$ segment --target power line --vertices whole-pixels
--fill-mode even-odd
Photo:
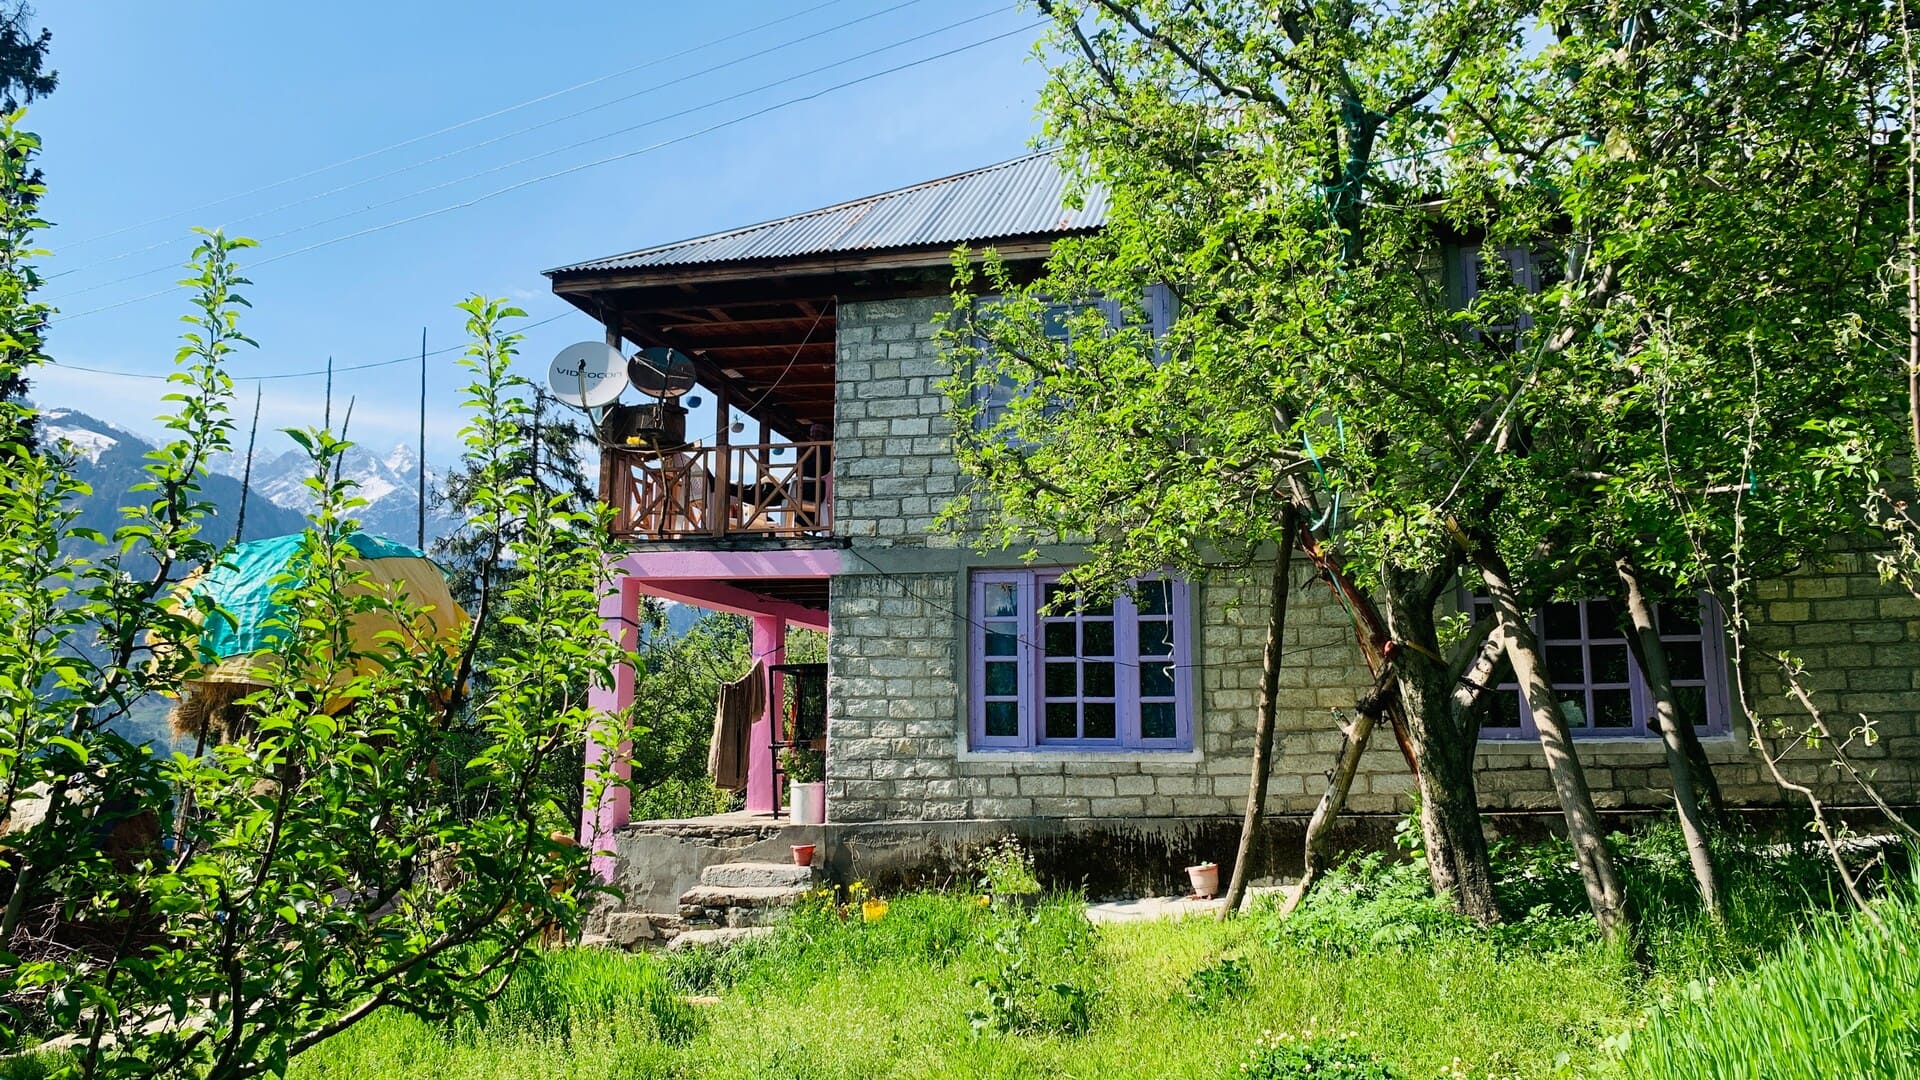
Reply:
[[[77,247],[171,220],[281,187],[472,126],[659,64],[689,56],[730,40],[737,39],[839,4],[846,0],[827,0],[811,7],[742,30],[715,38],[662,58],[650,60],[417,136],[238,193],[74,242],[68,247]]]
[[[381,173],[355,180],[263,210],[241,216],[224,223],[227,227],[269,216],[409,172],[542,129],[563,123],[635,98],[646,96],[656,91],[708,76],[731,67],[781,51],[854,25],[887,15],[926,1],[922,0],[905,0],[894,5],[796,38],[784,40],[772,46],[668,80],[654,84],[560,116],[521,127],[511,131],[446,151]],[[48,281],[75,274],[81,273],[166,247],[178,242],[178,237],[170,236],[164,240],[53,274],[48,277]],[[264,191],[293,181],[289,180],[259,188],[252,192],[230,197],[201,207],[175,213],[166,218],[156,219],[155,223],[176,218],[206,207],[236,200],[256,192]],[[72,295],[131,279],[123,278],[89,287],[67,295]],[[349,216],[371,210],[390,203],[380,203],[364,207],[343,216]],[[639,68],[630,68],[616,74],[603,77],[594,83],[629,73]],[[342,219],[338,215],[304,227],[311,227]],[[386,151],[376,151],[348,161],[357,161]],[[456,125],[433,134],[440,134],[465,125]],[[499,115],[510,110],[499,111],[481,119]],[[137,277],[160,271],[142,271]],[[846,0],[830,0],[830,3],[840,3]],[[573,89],[593,84],[583,83]],[[416,139],[395,146],[408,145]],[[424,139],[434,137],[430,135],[418,137]],[[424,193],[416,190],[413,195]],[[818,7],[831,6],[824,3]],[[436,188],[423,189],[430,192]],[[308,173],[301,176],[310,176],[314,173]],[[516,162],[500,168],[509,167]],[[547,98],[534,99],[539,101]]]
[[[593,136],[413,190],[406,193],[257,238],[259,242],[270,242],[459,185],[487,176],[634,132],[854,63],[997,14],[1003,9],[994,9],[969,18],[911,36],[844,59],[652,118],[609,132]],[[54,298],[54,302],[177,269],[177,264],[170,263],[71,290]],[[74,272],[79,272],[105,263],[75,268]]]
[[[847,88],[966,52],[1016,35],[1029,33],[1043,25],[1043,21],[1038,21],[915,60],[900,64],[785,100],[709,125],[703,128],[632,150],[604,157],[512,183],[462,201],[378,225],[340,235],[253,263],[255,268],[343,242],[470,207],[520,189],[604,165],[644,155],[758,118],[794,105],[812,101]],[[60,321],[70,321],[170,294],[174,288],[168,288],[61,317]],[[830,66],[841,66],[862,56]],[[767,87],[731,96],[738,97]],[[803,74],[780,82],[794,81]],[[550,156],[556,150],[535,157]]]
[[[265,381],[320,376],[336,373],[376,369],[464,350],[469,346],[464,343],[428,352],[415,352],[389,360],[352,365],[323,367],[305,371],[243,376],[232,376],[233,381]],[[165,380],[171,375],[131,372],[55,362],[52,366],[67,370],[120,377]],[[517,333],[549,324],[574,313],[569,311],[512,328]]]

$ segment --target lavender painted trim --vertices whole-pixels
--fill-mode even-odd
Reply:
[[[1048,587],[1061,579],[1062,569],[975,572],[972,579],[969,627],[969,750],[1096,750],[1130,752],[1189,751],[1192,745],[1192,690],[1189,591],[1185,582],[1169,577],[1136,582],[1144,589],[1163,588],[1163,602],[1144,612],[1129,595],[1116,596],[1111,609],[1056,616],[1041,613]],[[1171,734],[1149,738],[1147,717],[1151,712],[1162,725],[1171,720]]]

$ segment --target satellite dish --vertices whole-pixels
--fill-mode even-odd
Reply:
[[[669,348],[653,347],[643,349],[628,361],[627,370],[628,381],[640,392],[662,400],[671,400],[686,394],[695,384],[694,361],[685,354]]]
[[[623,359],[619,351],[601,342],[588,341],[574,344],[560,351],[549,365],[548,385],[556,400],[565,405],[588,409],[603,407],[616,402],[627,384],[622,372]]]

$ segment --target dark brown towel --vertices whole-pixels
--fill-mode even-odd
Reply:
[[[709,755],[708,768],[716,786],[724,790],[742,791],[747,785],[750,735],[753,725],[764,717],[766,697],[766,673],[764,663],[756,661],[750,672],[738,680],[722,684],[718,698]]]

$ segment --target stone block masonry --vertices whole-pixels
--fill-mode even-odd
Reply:
[[[1265,573],[1223,574],[1194,586],[1198,617],[1193,750],[1185,753],[975,753],[965,749],[968,574],[977,569],[1023,565],[1017,557],[976,555],[957,537],[932,532],[933,519],[964,483],[951,451],[947,400],[938,388],[948,369],[932,336],[946,297],[847,303],[840,308],[834,493],[836,530],[852,546],[842,574],[833,578],[829,643],[828,807],[833,822],[1222,817],[1243,812],[1268,602]],[[1817,699],[1843,729],[1872,719],[1878,743],[1859,754],[1892,799],[1920,801],[1920,604],[1879,581],[1868,557],[1844,553],[1759,588],[1744,679],[1760,716],[1797,719],[1778,666],[1763,654],[1786,651],[1804,661]],[[1305,584],[1305,566],[1291,601],[1268,810],[1276,814],[1307,815],[1318,801],[1341,741],[1336,720],[1370,684],[1345,612],[1322,585]],[[1593,738],[1577,744],[1602,808],[1659,810],[1671,803],[1662,750],[1656,738]],[[1557,810],[1538,744],[1487,739],[1477,757],[1481,803],[1488,812]],[[1411,781],[1391,737],[1382,731],[1364,759],[1348,804],[1355,814],[1404,814],[1410,807]],[[1773,806],[1781,799],[1738,720],[1734,731],[1705,740],[1724,794],[1737,805]],[[1860,795],[1834,782],[1827,755],[1804,753],[1788,764],[1794,778],[1818,782],[1828,798],[1857,804]]]

